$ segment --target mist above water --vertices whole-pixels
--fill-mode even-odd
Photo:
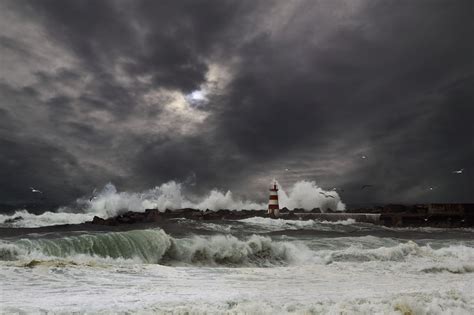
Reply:
[[[93,212],[103,217],[110,217],[124,211],[143,211],[146,209],[158,209],[161,211],[185,208],[191,208],[204,210],[208,209],[213,210],[225,209],[240,210],[260,209],[262,210],[267,208],[267,201],[263,202],[244,200],[234,196],[230,190],[225,192],[217,189],[213,189],[206,195],[199,197],[190,198],[184,194],[182,184],[174,181],[170,181],[152,189],[141,192],[129,193],[131,192],[119,192],[113,184],[109,183],[91,200],[87,199],[79,199],[78,203],[84,205],[88,212]],[[281,208],[285,207],[289,209],[300,208],[308,210],[315,208],[319,208],[323,211],[329,209],[341,211],[346,209],[336,191],[326,191],[317,186],[315,182],[305,181],[298,181],[286,192],[281,186],[279,192],[279,200]],[[322,194],[329,195],[333,197],[327,197]]]
[[[29,227],[71,223],[75,224],[91,220],[95,215],[104,218],[109,218],[129,211],[142,212],[148,209],[157,209],[161,211],[188,208],[204,210],[208,209],[213,210],[225,209],[238,210],[266,210],[268,200],[256,201],[242,199],[234,195],[230,190],[226,191],[214,189],[202,196],[193,196],[186,194],[184,188],[186,184],[182,184],[175,181],[170,181],[153,188],[140,192],[118,191],[113,184],[109,183],[93,196],[85,196],[78,199],[73,207],[61,207],[55,212],[46,212],[40,215],[36,215],[21,209],[12,215],[0,215],[0,224],[4,224],[15,218],[21,217],[21,220],[15,220],[7,225]],[[345,206],[336,191],[326,191],[311,181],[298,181],[287,191],[279,185],[279,198],[280,208],[296,209],[295,208],[310,210],[314,208],[320,208],[323,212],[329,209],[340,211],[345,210]]]

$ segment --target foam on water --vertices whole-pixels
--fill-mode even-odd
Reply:
[[[384,266],[363,265],[349,262],[342,267],[337,265],[317,265],[301,267],[255,268],[230,269],[226,268],[167,267],[158,265],[147,265],[141,268],[135,265],[105,266],[49,263],[37,265],[33,268],[15,267],[0,265],[0,270],[5,277],[4,294],[0,296],[0,302],[5,313],[37,313],[41,311],[51,313],[97,313],[112,314],[120,312],[136,314],[148,313],[185,314],[357,314],[472,314],[474,307],[472,301],[474,295],[471,282],[474,278],[471,273],[462,275],[447,273],[415,275],[405,269],[395,271],[378,270]]]
[[[388,299],[378,298],[363,298],[349,299],[341,301],[327,300],[305,304],[299,303],[267,301],[261,302],[250,301],[218,303],[208,304],[202,303],[183,305],[156,305],[147,309],[156,313],[177,314],[389,314],[398,315],[410,314],[423,315],[448,314],[471,315],[474,309],[468,298],[458,291],[453,290],[441,293],[436,292],[430,293],[395,294]]]
[[[275,314],[472,314],[474,295],[474,243],[469,240],[403,240],[378,236],[310,237],[293,233],[291,237],[255,235],[237,236],[228,234],[208,235],[208,230],[216,227],[205,226],[203,235],[172,236],[159,229],[155,229],[75,235],[52,238],[52,235],[0,240],[0,268],[2,293],[0,297],[1,312],[10,313],[103,313],[236,314],[244,313]],[[320,224],[334,229],[340,225],[296,221],[288,224]],[[229,222],[223,227],[238,225],[242,222]],[[242,223],[247,225],[268,223],[264,220],[257,223]],[[273,219],[275,225],[285,224]]]
[[[401,242],[396,240],[374,237],[325,239],[319,241],[334,244],[329,250],[312,245],[314,241],[274,240],[267,236],[253,235],[240,239],[232,235],[195,236],[183,238],[175,238],[158,229],[80,235],[57,238],[39,238],[0,242],[0,261],[23,261],[61,259],[80,263],[93,261],[97,258],[102,263],[105,259],[110,262],[117,258],[120,262],[129,260],[142,263],[172,265],[218,266],[244,267],[249,266],[281,266],[323,264],[354,262],[404,262],[416,260],[424,263],[418,271],[426,273],[447,271],[454,273],[472,273],[474,257],[474,248],[466,245],[452,245],[434,249],[428,245],[422,246],[412,241]]]
[[[267,237],[255,235],[243,240],[230,235],[217,235],[208,237],[196,236],[190,238],[176,239],[170,236],[161,230],[137,230],[135,231],[102,233],[93,235],[89,234],[52,239],[47,238],[39,239],[23,239],[13,242],[0,241],[0,260],[9,261],[19,260],[23,261],[56,259],[61,258],[72,261],[78,258],[80,263],[84,262],[84,256],[88,256],[90,261],[97,257],[102,263],[104,259],[134,260],[142,263],[184,265],[203,265],[212,266],[216,265],[237,266],[267,266],[296,263],[302,261],[304,257],[310,255],[310,251],[305,245],[286,242],[276,242]]]
[[[26,210],[17,210],[14,214],[10,215],[4,215],[0,214],[0,226],[13,227],[35,227],[55,225],[68,224],[79,224],[93,219],[94,213],[82,213],[60,212],[52,212],[48,211],[41,214],[36,214],[30,213]]]
[[[324,225],[351,225],[356,223],[355,219],[350,219],[331,222],[329,221],[305,220],[295,220],[277,219],[261,217],[253,217],[249,218],[240,220],[238,221],[241,222],[254,225],[270,230],[289,230],[312,229],[321,229],[325,230],[330,229],[330,227],[324,229]]]
[[[222,191],[214,189],[202,196],[187,196],[184,191],[183,184],[174,181],[170,181],[154,188],[140,192],[121,192],[111,183],[105,185],[103,189],[93,196],[86,196],[77,200],[75,205],[71,207],[61,207],[55,212],[50,211],[39,215],[29,213],[25,210],[18,211],[12,215],[0,215],[0,225],[16,227],[33,227],[63,224],[76,224],[90,220],[95,216],[106,218],[113,217],[128,211],[142,212],[148,209],[158,209],[162,211],[186,208],[218,210],[223,209],[243,210],[260,209],[266,209],[268,203],[241,199],[233,195],[232,191]],[[319,208],[324,211],[329,208],[343,211],[345,207],[336,191],[327,191],[317,186],[315,182],[301,181],[294,184],[287,194],[283,188],[279,192],[281,207],[310,209]],[[320,193],[329,194],[333,197],[325,197]]]

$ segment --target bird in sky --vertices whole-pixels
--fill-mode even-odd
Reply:
[[[451,173],[458,174],[462,174],[464,170],[464,168],[462,168],[462,169],[454,171]]]
[[[96,198],[96,194],[97,190],[95,187],[89,199],[89,201],[91,201]]]
[[[335,197],[333,195],[327,194],[323,192],[319,192],[319,193],[327,198],[331,198],[335,199]]]
[[[285,171],[289,171],[288,167],[287,169],[286,167]]]
[[[364,155],[361,156],[362,159],[365,159],[368,158]]]
[[[36,189],[32,187],[30,187],[31,192],[33,193],[37,193],[42,194],[42,191]]]

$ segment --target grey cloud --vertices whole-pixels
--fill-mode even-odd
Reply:
[[[1,170],[7,175],[16,170],[21,176],[9,183],[10,187],[3,199],[27,198],[22,191],[33,180],[48,188],[60,202],[73,199],[110,179],[122,189],[141,190],[172,179],[183,180],[195,173],[197,181],[192,192],[202,193],[214,187],[229,189],[249,198],[264,198],[267,181],[274,176],[287,186],[300,179],[315,180],[324,187],[344,186],[343,200],[349,203],[386,202],[473,201],[473,125],[471,121],[473,109],[474,46],[470,37],[474,30],[471,1],[366,1],[303,1],[293,5],[278,1],[235,2],[230,1],[8,1],[8,12],[37,26],[71,61],[59,68],[38,70],[29,63],[16,65],[24,72],[31,72],[31,82],[22,86],[10,84],[8,77],[1,78],[2,88],[0,139],[5,141],[1,151],[5,164],[14,159],[20,164]],[[212,64],[230,67],[230,82],[219,91],[211,91],[205,104],[191,109],[209,116],[186,134],[179,132],[186,123],[182,118],[167,122],[163,120],[170,112],[178,115],[179,110],[169,106],[170,98],[159,94],[162,89],[186,94],[208,83],[206,75]],[[28,37],[14,38],[7,34],[0,37],[0,43],[9,54],[21,54],[33,64],[37,59],[27,53],[44,44]],[[58,177],[66,177],[71,184],[64,192],[59,192]],[[464,167],[467,171],[461,176],[453,176],[452,170]],[[361,184],[375,184],[374,189],[361,191]],[[144,100],[150,93],[158,94],[150,104]],[[36,166],[52,172],[35,174]],[[438,187],[435,195],[425,190],[430,186]],[[369,157],[365,162],[360,159],[362,153]],[[27,152],[38,152],[38,159]],[[32,140],[41,140],[30,148]],[[61,161],[56,164],[49,163],[56,158]]]

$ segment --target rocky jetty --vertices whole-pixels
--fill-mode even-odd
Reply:
[[[267,213],[266,210],[232,210],[224,209],[216,211],[206,210],[202,211],[197,209],[187,208],[183,209],[160,211],[157,209],[148,209],[144,212],[127,212],[121,215],[111,218],[105,219],[95,216],[92,221],[88,222],[92,224],[107,225],[116,225],[125,224],[142,223],[157,222],[168,219],[182,218],[196,220],[238,220],[253,217],[266,217]]]
[[[357,222],[363,222],[388,226],[403,227],[429,226],[450,228],[459,227],[474,227],[474,204],[428,204],[426,205],[389,205],[367,209],[355,209],[342,212],[335,212],[328,209],[323,213],[317,208],[311,210],[297,209],[290,210],[286,208],[280,210],[279,219],[304,220],[335,221],[352,219]],[[194,220],[239,220],[254,217],[269,217],[266,210],[234,210],[222,209],[216,211],[185,208],[184,209],[160,211],[156,209],[149,209],[144,212],[128,212],[112,218],[104,219],[96,216],[88,224],[112,226],[140,223],[151,223],[171,219],[182,218]]]

